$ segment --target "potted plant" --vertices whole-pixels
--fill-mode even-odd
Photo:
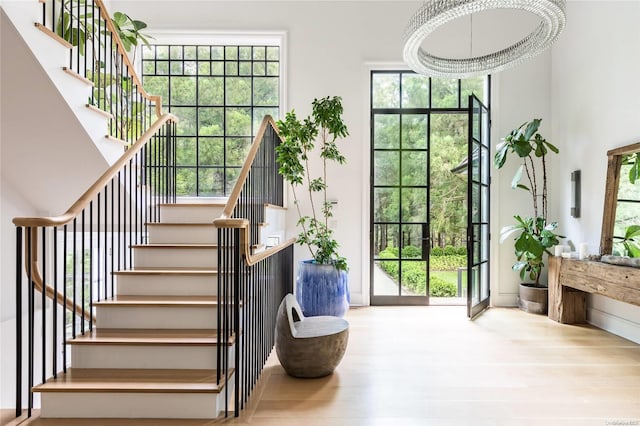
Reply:
[[[503,167],[509,154],[515,154],[521,162],[511,182],[511,188],[525,190],[531,195],[533,216],[514,215],[516,223],[501,229],[501,243],[513,235],[516,261],[511,269],[518,272],[523,281],[528,279],[533,282],[521,282],[519,294],[519,307],[528,312],[546,314],[548,305],[548,290],[546,285],[539,282],[543,266],[544,254],[551,255],[549,248],[558,244],[561,237],[554,232],[558,226],[557,222],[548,222],[547,155],[551,152],[558,154],[559,150],[537,132],[542,119],[534,119],[513,130],[498,144],[494,160],[494,166],[498,169]],[[524,176],[526,184],[522,182]]]
[[[276,122],[283,141],[277,148],[277,158],[280,173],[291,186],[301,232],[298,236],[298,243],[307,247],[311,255],[311,259],[300,262],[296,284],[296,296],[305,316],[327,315],[342,316],[346,313],[350,301],[347,272],[348,268],[346,259],[337,253],[338,245],[329,226],[329,219],[333,214],[333,204],[327,199],[327,166],[329,162],[344,164],[346,160],[337,147],[337,140],[345,137],[349,134],[342,117],[343,110],[341,98],[336,96],[312,100],[312,114],[303,120],[298,119],[294,110],[286,114],[285,119]],[[322,165],[321,174],[313,176],[310,169],[310,159],[312,155],[318,155]],[[303,214],[298,192],[300,186],[304,186],[310,214]]]

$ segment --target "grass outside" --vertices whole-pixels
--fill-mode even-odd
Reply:
[[[431,271],[430,274],[431,277],[435,277],[441,279],[445,281],[453,284],[457,286],[458,275],[457,271]],[[463,285],[466,285],[466,270],[462,274]]]

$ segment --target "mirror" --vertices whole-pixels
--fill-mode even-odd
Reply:
[[[600,249],[600,255],[628,255],[632,257],[640,257],[640,143],[637,143],[614,149],[607,152],[608,160]]]

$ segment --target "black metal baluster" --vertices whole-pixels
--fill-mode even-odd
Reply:
[[[76,324],[77,320],[76,315],[77,308],[76,292],[77,294],[76,269],[77,241],[77,231],[76,227],[78,219],[74,218],[73,223],[73,249],[72,258],[73,262],[72,267],[72,284],[73,282],[72,292],[73,308],[72,337],[74,340],[76,337]]]
[[[85,320],[86,316],[85,307],[85,288],[86,284],[85,279],[85,218],[85,209],[83,209],[81,215],[81,257],[80,255],[81,263],[81,315],[81,334],[85,335]]]
[[[23,268],[22,261],[23,239],[23,228],[19,225],[16,229],[16,417],[19,417],[22,413],[22,331],[22,282]]]
[[[34,288],[33,281],[32,258],[32,228],[27,226],[27,268],[28,290],[28,332],[29,336],[28,349],[28,362],[29,366],[28,377],[28,417],[31,417],[33,406],[33,391],[32,391],[34,383],[34,328],[35,324],[34,317]]]
[[[65,302],[62,310],[63,312],[63,342],[62,346],[63,356],[63,370],[66,374],[67,366],[67,352],[66,348],[67,334],[67,307],[66,303],[67,299],[67,249],[68,228],[66,223],[63,228],[63,286],[63,298]]]
[[[121,192],[121,175],[120,170],[117,175],[117,184],[118,194],[117,201],[118,223],[117,231],[118,233],[117,240],[118,249],[117,270],[120,270],[121,265],[120,263],[122,255],[121,253],[122,245],[123,245],[121,241],[122,236],[121,225],[121,197],[122,199]]]
[[[41,375],[43,384],[46,380],[46,329],[46,290],[47,286],[46,255],[46,227],[43,226],[41,235],[42,243],[41,256],[42,254],[42,278],[41,301],[41,315],[42,327],[41,346],[42,368]]]
[[[54,295],[52,321],[52,342],[53,354],[52,361],[53,377],[57,379],[57,365],[58,337],[57,333],[58,321],[57,322],[58,314],[57,300],[58,296],[58,245],[57,240],[58,228],[54,226],[53,231],[53,283]],[[64,304],[63,306],[63,314],[64,312]]]
[[[94,252],[93,247],[93,201],[89,202],[89,281],[89,317],[90,315],[89,324],[89,330],[92,331],[93,329],[93,300],[94,302],[93,293],[93,256]],[[99,192],[98,195],[99,198]]]
[[[114,202],[114,180],[112,177],[111,182],[111,228],[110,232],[111,238],[111,267],[110,271],[111,279],[111,287],[110,296],[114,296],[114,274],[113,274],[115,262],[114,260],[115,254],[115,246],[114,248],[115,243],[114,220],[115,215],[114,208],[115,203]]]

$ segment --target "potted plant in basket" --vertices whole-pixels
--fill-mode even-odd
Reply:
[[[301,229],[298,239],[298,243],[307,247],[313,259],[302,261],[299,265],[298,275],[296,283],[296,296],[305,316],[325,315],[342,316],[346,313],[350,301],[346,259],[337,253],[338,245],[328,224],[329,219],[332,215],[333,204],[327,199],[327,166],[329,161],[344,165],[346,160],[339,150],[336,142],[349,134],[342,117],[343,110],[341,97],[316,98],[312,103],[312,114],[303,120],[299,120],[293,110],[287,113],[284,120],[276,122],[283,141],[277,148],[277,159],[280,174],[290,183]],[[318,155],[322,165],[321,175],[313,177],[309,166],[311,155]],[[310,214],[303,214],[297,187],[304,186]]]
[[[494,160],[494,166],[498,169],[503,167],[509,154],[515,154],[522,162],[516,171],[511,183],[512,188],[525,190],[531,195],[533,216],[514,215],[516,223],[501,229],[501,243],[513,235],[516,261],[511,269],[518,272],[523,281],[528,279],[533,282],[521,282],[519,292],[519,307],[528,312],[543,314],[547,312],[548,302],[548,290],[546,285],[540,282],[541,271],[544,266],[543,259],[545,253],[551,255],[549,248],[558,244],[561,237],[554,232],[558,226],[557,222],[548,222],[547,155],[551,152],[558,154],[558,149],[537,132],[542,119],[534,119],[513,130],[498,144]],[[521,183],[524,177],[527,184]]]

